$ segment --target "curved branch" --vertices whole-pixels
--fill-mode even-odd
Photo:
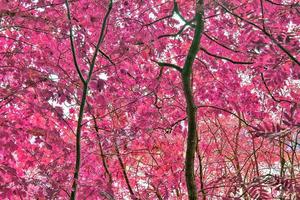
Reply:
[[[181,68],[178,66],[174,64],[162,62],[157,62],[159,61],[151,60],[154,62],[160,66],[160,67],[164,67],[164,66],[172,68],[180,72],[182,72],[182,68]]]
[[[234,64],[243,64],[247,65],[254,64],[254,62],[248,62],[244,61],[246,62],[240,61],[236,61],[232,60],[229,58],[221,56],[211,53],[204,48],[202,47],[199,49],[203,51],[208,55],[219,59],[222,59],[230,62]]]
[[[268,93],[273,100],[278,103],[285,102],[292,104],[293,104],[293,102],[288,100],[284,100],[275,98],[269,88],[266,83],[266,81],[264,77],[263,73],[260,73],[261,77],[262,80],[264,85],[268,92]]]
[[[149,26],[158,22],[166,19],[171,18],[174,16],[174,12],[175,13],[179,14],[178,4],[177,4],[176,0],[172,1],[174,2],[174,4],[171,14],[163,17],[156,20],[154,20],[154,21],[144,25],[142,26]]]

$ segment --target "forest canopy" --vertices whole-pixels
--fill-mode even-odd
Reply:
[[[55,199],[144,200],[249,199],[300,199],[300,156],[299,152],[300,114],[300,3],[294,0],[68,0],[0,0],[0,198],[4,200]]]

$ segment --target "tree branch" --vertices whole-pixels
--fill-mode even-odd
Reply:
[[[131,196],[131,197],[135,197],[135,193],[134,193],[128,177],[126,170],[126,168],[120,154],[118,146],[116,142],[113,144],[115,145],[115,149],[119,163],[121,167],[124,178],[126,182],[127,187]]]
[[[164,66],[172,68],[180,72],[181,73],[182,72],[182,68],[181,68],[178,66],[174,64],[162,62],[157,62],[159,61],[151,60],[154,62],[160,66],[160,67],[164,67]]]
[[[222,47],[234,52],[240,52],[237,50],[232,49],[221,43],[216,39],[210,36],[205,32],[202,34],[204,35],[210,40],[221,46],[222,46]]]
[[[89,72],[87,80],[87,82],[91,79],[91,75],[92,75],[95,64],[98,51],[99,51],[100,45],[102,42],[104,38],[104,33],[108,19],[110,13],[112,9],[112,4],[113,4],[112,0],[110,0],[110,2],[108,8],[108,9],[103,20],[103,21],[100,34],[97,44],[95,48],[94,54],[92,58],[92,60],[90,66]]]
[[[201,106],[197,106],[197,108],[211,108],[223,111],[224,112],[228,113],[234,116],[242,122],[247,126],[252,128],[256,128],[254,126],[250,125],[247,121],[242,118],[237,114],[236,114],[233,112],[226,109],[215,106],[209,105],[199,105]]]
[[[70,11],[69,4],[68,0],[65,0],[65,2],[67,10],[67,15],[70,25],[70,30],[69,28],[70,33],[69,37],[71,44],[72,55],[74,64],[77,72],[79,76],[81,81],[83,82],[81,83],[85,83],[86,81],[83,76],[79,67],[76,56],[76,51],[74,43],[73,32],[72,28],[71,15]]]
[[[99,48],[99,52],[113,65],[115,66],[116,64],[112,61],[110,57]]]
[[[293,61],[298,65],[300,66],[300,62],[285,48],[277,41],[275,39],[272,35],[263,28],[252,22],[238,15],[231,11],[226,7],[223,5],[219,3],[218,3],[220,6],[230,14],[235,17],[236,17],[241,20],[253,26],[261,31],[276,45]]]
[[[260,73],[261,77],[262,80],[264,85],[268,92],[268,93],[273,100],[278,103],[285,102],[292,104],[293,104],[293,102],[288,100],[284,100],[275,98],[267,85],[264,77],[263,73]]]
[[[72,190],[70,200],[75,200],[76,198],[77,189],[79,178],[80,167],[81,161],[81,132],[83,124],[82,123],[84,115],[84,110],[86,102],[86,100],[88,92],[88,85],[92,75],[96,60],[97,54],[99,50],[100,45],[102,42],[104,38],[104,32],[108,18],[110,12],[112,8],[112,0],[110,0],[110,3],[102,24],[102,26],[99,38],[93,55],[92,60],[90,63],[90,67],[87,79],[85,80],[82,75],[78,66],[76,57],[75,48],[73,43],[72,26],[70,29],[70,37],[72,50],[73,60],[81,80],[83,83],[83,88],[82,95],[80,103],[80,110],[78,116],[77,126],[76,133],[76,160],[74,174],[74,178],[72,186]],[[68,12],[68,17],[69,21],[71,20],[71,16],[69,7],[68,0],[66,0],[66,5]]]
[[[211,53],[204,48],[202,47],[201,46],[200,50],[204,51],[206,54],[212,56],[216,58],[225,60],[230,62],[234,64],[245,64],[247,65],[254,64],[254,62],[248,62],[244,61],[246,62],[240,61],[236,61],[232,60],[229,58],[221,56]]]

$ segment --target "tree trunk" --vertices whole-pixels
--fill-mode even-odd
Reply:
[[[203,17],[204,11],[204,0],[196,0],[196,27],[193,40],[191,45],[181,74],[186,103],[186,110],[188,122],[188,132],[186,152],[185,165],[185,176],[189,200],[197,200],[197,189],[195,181],[194,168],[194,164],[195,156],[197,141],[197,125],[196,116],[197,108],[195,105],[193,97],[193,91],[191,82],[192,68],[195,59],[198,51],[201,37],[203,31],[204,23]]]

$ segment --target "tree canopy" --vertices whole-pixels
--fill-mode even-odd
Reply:
[[[131,0],[0,0],[0,199],[106,199],[110,200],[127,199],[138,200],[195,199],[300,199],[300,156],[299,152],[300,114],[300,9],[298,0]]]

